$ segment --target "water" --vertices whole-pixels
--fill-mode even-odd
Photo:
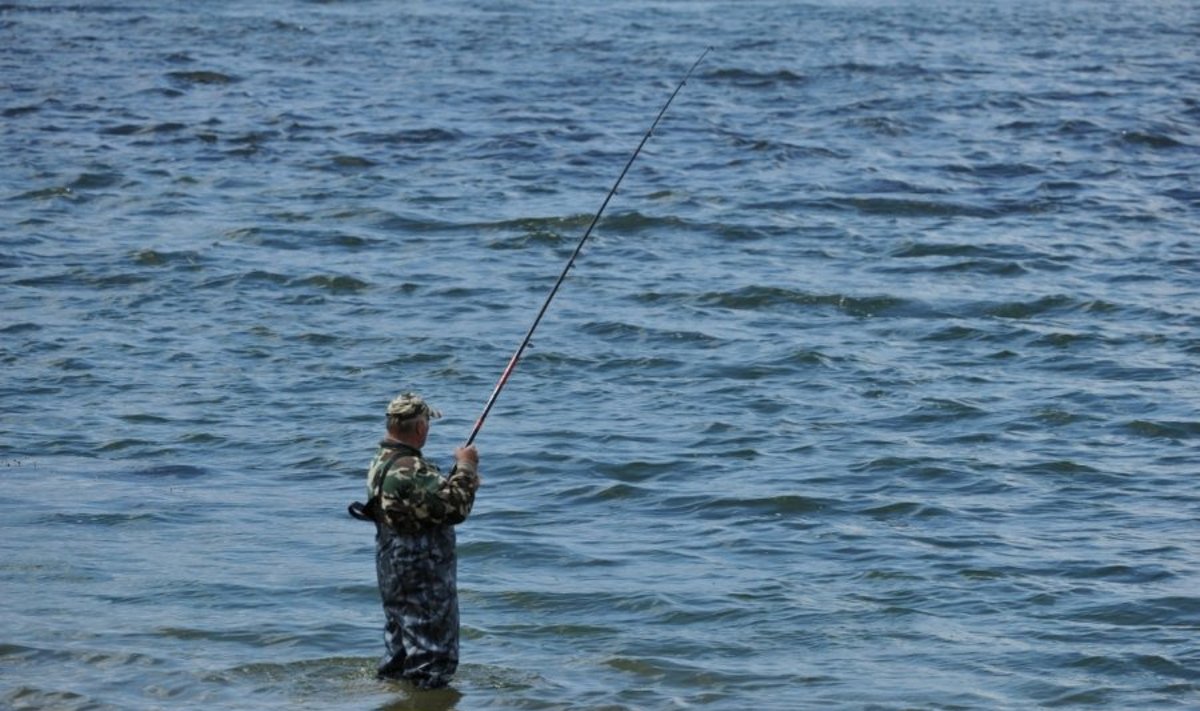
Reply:
[[[1,399],[0,706],[19,709],[290,708],[399,709],[1195,708],[1200,705],[1200,483],[1200,234],[1200,9],[1192,2],[640,2],[270,2],[0,4]],[[459,529],[464,662],[453,690],[429,696],[371,677],[383,643],[369,529],[343,513],[362,487],[387,400],[412,386],[444,410],[427,452],[444,461],[465,435],[583,229],[674,84],[706,45],[714,46],[629,174],[480,435],[484,480],[474,517]]]

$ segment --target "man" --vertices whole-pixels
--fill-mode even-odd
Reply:
[[[442,416],[415,393],[403,393],[392,400],[387,409],[387,436],[381,443],[368,471],[368,495],[375,503],[377,576],[386,619],[385,636],[386,652],[378,666],[379,677],[408,680],[424,689],[444,687],[458,668],[459,618],[456,583],[456,526],[469,516],[480,481],[477,471],[479,455],[474,445],[455,449],[456,464],[449,476],[443,477],[436,465],[425,459],[421,451],[429,434],[430,420]]]

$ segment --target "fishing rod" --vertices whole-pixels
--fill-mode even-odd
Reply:
[[[692,65],[669,97],[644,135],[591,221],[545,300],[520,344],[513,354],[492,391],[464,446],[470,446],[476,438],[500,393],[531,340],[534,332],[540,323],[548,308],[602,215],[618,188],[670,105],[696,68],[713,48],[709,46]]]
[[[541,307],[519,346],[513,354],[491,393],[464,446],[470,446],[474,441],[502,389],[505,385],[557,292],[600,218],[619,186],[672,102],[696,68],[713,48],[709,46],[689,69],[667,100],[638,145],[590,223]],[[348,512],[354,518],[366,521],[374,521],[380,504],[378,493],[365,504],[355,502],[349,505]],[[456,464],[451,474],[458,468]]]

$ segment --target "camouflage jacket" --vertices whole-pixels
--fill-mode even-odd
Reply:
[[[384,439],[370,466],[367,479],[368,497],[380,495],[379,506],[387,526],[400,533],[414,533],[423,529],[445,524],[460,524],[470,514],[479,482],[478,474],[473,468],[460,466],[448,477],[443,477],[435,464],[425,459],[419,450],[389,439]],[[380,494],[380,475],[384,475]]]

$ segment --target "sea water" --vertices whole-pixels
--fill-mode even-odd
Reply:
[[[1200,693],[1200,5],[1186,0],[690,2],[388,2],[17,2],[0,5],[0,706],[17,709],[745,709],[1197,708]],[[478,436],[484,486],[459,536],[463,663],[451,690],[430,694],[373,678],[383,639],[370,526],[349,518],[392,395],[416,388],[444,412],[425,451],[448,464],[611,185],[687,68],[711,45],[613,198]]]

